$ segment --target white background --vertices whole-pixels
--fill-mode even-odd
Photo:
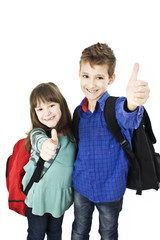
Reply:
[[[8,209],[7,201],[8,195],[5,184],[5,168],[7,157],[11,154],[13,146],[18,139],[25,137],[25,133],[30,129],[29,104],[29,96],[32,89],[39,83],[51,81],[55,82],[59,87],[66,99],[72,112],[82,99],[83,95],[80,90],[78,74],[79,66],[79,60],[82,50],[86,47],[98,42],[107,43],[114,51],[117,58],[116,77],[116,81],[109,89],[110,94],[121,96],[125,94],[125,89],[135,62],[140,62],[140,67],[139,78],[148,81],[151,91],[150,98],[147,103],[146,106],[152,120],[153,128],[157,138],[156,150],[160,153],[159,100],[159,80],[160,36],[159,31],[160,27],[159,0],[96,0],[67,0],[50,1],[34,0],[11,0],[1,0],[0,5],[0,104],[1,108],[0,121],[0,131],[1,135],[0,140],[1,157],[0,162],[0,204],[1,238],[5,239],[19,240],[26,239],[27,223],[27,219],[13,212]],[[119,220],[119,239],[122,240],[160,240],[160,223],[159,219],[160,211],[160,191],[151,190],[144,192],[142,196],[137,196],[134,191],[127,190],[124,199],[123,211],[121,213]],[[70,240],[71,225],[73,220],[73,206],[66,213],[63,226],[63,240]],[[98,214],[95,210],[93,220],[93,225],[91,233],[91,240],[96,240],[100,239],[98,232]]]

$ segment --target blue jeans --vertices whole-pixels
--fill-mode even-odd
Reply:
[[[40,216],[32,214],[32,209],[27,207],[26,208],[26,213],[28,221],[28,233],[27,240],[43,240],[45,236],[46,233],[47,237],[47,240],[61,240],[62,232],[62,228],[63,216],[62,216],[59,218],[54,218],[51,214],[47,213],[46,213],[42,216]]]
[[[122,209],[123,198],[117,201],[112,202],[96,203],[92,202],[87,198],[81,195],[75,191],[74,196],[74,211],[75,217],[72,228],[72,235],[71,240],[88,240],[92,222],[92,215],[95,207],[95,205],[99,213],[99,231],[101,238],[101,240],[117,240],[118,238],[118,220],[119,214]]]

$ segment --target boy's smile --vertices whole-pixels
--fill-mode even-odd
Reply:
[[[115,75],[114,75],[110,78],[109,79],[108,70],[108,66],[106,65],[94,65],[92,68],[89,62],[82,62],[80,72],[79,71],[80,82],[81,88],[84,94],[88,100],[89,104],[88,108],[92,111],[94,111],[95,106],[98,99],[107,91],[108,85],[112,83],[114,81],[115,77]]]

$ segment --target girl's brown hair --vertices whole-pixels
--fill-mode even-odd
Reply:
[[[51,129],[48,127],[42,124],[38,119],[36,114],[35,109],[40,101],[45,102],[54,102],[59,104],[61,109],[62,115],[56,127],[55,128],[58,133],[62,133],[67,136],[70,141],[70,137],[71,133],[71,114],[66,101],[59,89],[54,83],[50,82],[48,83],[42,83],[35,87],[31,93],[30,98],[30,115],[31,119],[32,127],[26,138],[26,151],[30,153],[31,148],[30,135],[32,130],[36,128],[43,128],[48,136],[49,138],[51,135]]]

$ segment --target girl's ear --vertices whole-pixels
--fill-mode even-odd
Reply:
[[[114,73],[109,79],[108,85],[111,85],[114,81],[116,77],[116,75]]]

